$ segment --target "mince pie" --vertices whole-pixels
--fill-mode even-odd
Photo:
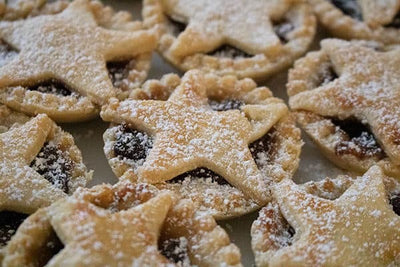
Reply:
[[[104,184],[88,189],[81,188],[73,195],[33,214],[23,223],[5,250],[4,266],[119,266],[240,266],[240,253],[237,247],[231,243],[227,234],[215,221],[210,215],[199,214],[189,200],[179,200],[169,192],[160,192],[153,186],[146,184],[134,184],[124,182],[113,186]]]
[[[99,106],[107,102],[110,97],[126,97],[132,89],[136,87],[145,79],[150,63],[151,51],[156,45],[156,35],[151,31],[142,30],[141,23],[131,21],[130,15],[126,12],[115,13],[111,8],[105,7],[97,1],[81,0],[76,0],[69,4],[59,5],[59,12],[54,12],[58,8],[44,7],[36,12],[32,11],[31,16],[25,19],[14,21],[0,21],[0,102],[16,110],[32,115],[44,113],[56,121],[69,122],[87,120],[97,115],[99,111]]]
[[[82,161],[81,153],[74,143],[73,137],[65,132],[45,115],[39,115],[31,119],[23,114],[14,112],[4,106],[0,106],[0,248],[6,244],[17,227],[25,218],[27,214],[32,213],[38,209],[49,205],[59,199],[64,197],[73,192],[79,187],[84,186],[90,181],[93,172],[88,172]]]
[[[373,40],[385,43],[400,43],[400,0],[308,0],[313,7],[316,14],[320,22],[335,36],[346,39],[360,39]]]
[[[290,71],[288,85],[289,103],[292,109],[296,111],[298,122],[311,137],[329,159],[342,168],[359,173],[365,173],[372,165],[377,164],[382,167],[387,175],[400,177],[400,126],[398,122],[400,115],[400,86],[398,82],[400,78],[400,49],[396,46],[384,46],[375,42],[356,41],[350,42],[334,39],[321,41],[321,50],[317,52],[311,52],[304,58],[295,63],[295,67]]]
[[[105,145],[105,153],[116,176],[135,182],[147,182],[176,192],[185,198],[192,199],[196,206],[218,218],[224,218],[236,216],[246,213],[266,204],[270,200],[269,185],[284,178],[291,178],[298,165],[302,143],[299,130],[282,100],[273,97],[271,92],[265,87],[259,87],[250,79],[239,80],[234,76],[219,76],[194,70],[186,73],[181,80],[175,75],[167,75],[160,81],[149,81],[140,89],[133,91],[129,99],[122,101],[113,98],[108,105],[103,106],[101,114],[103,120],[113,122],[104,135]]]
[[[243,0],[230,1],[224,0],[197,0],[193,1],[177,0],[145,0],[143,11],[144,22],[147,27],[158,27],[160,34],[160,39],[158,50],[165,59],[182,70],[199,69],[224,75],[232,74],[242,78],[247,77],[262,79],[291,65],[293,61],[304,53],[312,41],[315,34],[316,23],[310,7],[303,0],[254,0],[250,2]]]
[[[278,184],[273,191],[276,202],[270,203],[260,211],[260,216],[252,225],[252,246],[255,254],[257,266],[400,266],[400,186],[399,182],[391,178],[386,177],[378,166],[374,166],[361,177],[353,179],[347,176],[342,176],[336,179],[329,179],[318,182],[313,182],[300,186],[287,179]]]

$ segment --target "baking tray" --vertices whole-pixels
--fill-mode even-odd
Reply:
[[[109,183],[113,184],[118,181],[108,164],[103,151],[104,144],[102,136],[109,124],[97,119],[89,122],[70,124],[61,124],[62,128],[71,133],[74,137],[76,143],[81,150],[87,167],[94,170],[94,176],[89,186],[91,186],[102,183]],[[312,180],[319,180],[328,176],[333,177],[343,172],[325,159],[315,145],[303,134],[304,144],[301,155],[300,165],[294,177],[295,183],[302,183]],[[252,223],[258,216],[258,211],[235,219],[220,221],[218,222],[228,233],[232,241],[240,248],[242,256],[242,262],[244,266],[250,266],[254,265],[254,257],[251,248],[251,243],[250,230]],[[259,84],[269,87],[276,97],[284,99],[286,103],[288,99],[286,91],[287,74],[286,70]],[[134,19],[141,19],[141,10],[142,4],[140,0],[104,0],[103,2],[117,10],[125,10],[131,12]],[[171,73],[176,73],[180,75],[183,74],[161,59],[155,52],[153,55],[151,68],[148,79],[160,79],[164,74]],[[318,29],[318,34],[310,50],[315,50],[319,49],[319,41],[328,36],[320,29]]]

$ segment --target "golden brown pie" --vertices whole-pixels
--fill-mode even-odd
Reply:
[[[398,46],[384,46],[375,42],[356,41],[350,42],[334,39],[329,39],[321,42],[322,49],[317,52],[311,52],[304,58],[299,60],[289,74],[288,90],[290,107],[294,110],[301,126],[329,159],[342,168],[359,173],[363,173],[375,164],[381,166],[388,175],[400,177],[400,127],[398,123],[400,102],[399,86],[400,72],[398,67],[400,62],[400,50]]]
[[[165,75],[161,81],[150,80],[142,88],[132,92],[131,97],[125,101],[111,100],[109,104],[104,106],[101,113],[103,120],[113,122],[104,135],[105,145],[105,153],[114,172],[121,179],[128,179],[134,182],[146,182],[175,191],[185,198],[190,198],[198,208],[220,218],[236,216],[249,212],[267,203],[270,198],[269,185],[284,178],[291,178],[298,165],[301,146],[300,132],[282,100],[273,97],[269,89],[257,86],[251,79],[238,80],[235,76],[219,76],[194,70],[186,73],[181,80],[177,75]]]
[[[73,137],[65,132],[45,115],[40,115],[30,118],[20,113],[14,112],[4,106],[0,106],[0,248],[5,245],[20,223],[31,213],[42,207],[47,206],[73,192],[79,187],[84,186],[91,180],[92,172],[87,170],[82,161],[81,153],[74,143]]]
[[[32,12],[32,16],[21,20],[0,22],[0,102],[16,110],[32,115],[44,113],[56,121],[69,122],[87,120],[97,115],[99,111],[99,105],[106,103],[109,98],[117,96],[123,98],[127,96],[132,89],[136,87],[145,79],[150,63],[151,51],[156,47],[156,34],[152,31],[144,31],[140,22],[133,22],[127,12],[115,12],[110,8],[104,6],[96,1],[76,0],[66,6],[62,5],[58,13],[52,8],[44,6],[42,11]]]
[[[157,49],[167,61],[182,70],[199,69],[224,75],[232,74],[242,78],[247,77],[263,79],[291,65],[293,61],[305,52],[313,39],[316,26],[315,19],[310,7],[304,1],[298,0],[254,0],[250,3],[245,0],[228,1],[221,0],[145,0],[143,11],[144,22],[147,27],[158,27],[160,34],[160,41]]]
[[[259,217],[252,225],[252,246],[255,254],[257,266],[400,266],[400,183],[392,178],[386,177],[378,166],[374,166],[361,177],[354,179],[347,176],[324,180],[320,182],[313,182],[300,186],[287,179],[281,182],[273,191],[276,202],[271,203],[261,210]]]
[[[385,43],[400,43],[400,0],[308,0],[315,12],[320,22],[335,36],[346,39],[362,39],[373,40]]]
[[[119,183],[114,186],[102,184],[89,189],[81,188],[73,195],[35,213],[24,222],[6,248],[3,266],[81,266],[176,266],[240,266],[240,253],[237,247],[230,242],[227,234],[215,221],[210,215],[199,214],[189,200],[180,200],[168,191],[160,192],[153,186],[146,184]]]

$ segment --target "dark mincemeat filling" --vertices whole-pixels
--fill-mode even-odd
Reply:
[[[188,254],[188,249],[187,245],[188,245],[186,239],[182,238],[175,238],[171,239],[168,239],[161,242],[159,246],[159,249],[162,255],[169,259],[171,262],[176,263],[181,263],[183,267],[190,263],[190,260]],[[186,242],[182,242],[184,239]]]
[[[237,109],[238,111],[245,104],[243,101],[232,99],[226,99],[221,101],[213,100],[209,100],[209,102],[208,103],[211,108],[216,111],[224,111]]]
[[[123,80],[128,78],[130,70],[135,66],[131,65],[134,64],[134,60],[125,60],[123,61],[119,61],[107,62],[107,67],[109,74],[109,76],[111,80],[113,85],[118,88],[122,86]]]
[[[349,140],[345,140],[338,143],[335,148],[335,152],[337,155],[352,154],[362,159],[370,157],[377,157],[381,159],[385,157],[385,153],[384,152],[376,140],[372,132],[368,128],[368,127],[357,120],[352,118],[344,120],[340,120],[335,118],[331,118],[332,123],[340,128],[340,130],[344,132],[349,136]]]
[[[343,13],[357,20],[361,21],[363,20],[362,13],[361,9],[357,2],[357,0],[328,0],[339,9],[342,10]]]
[[[54,145],[46,143],[33,161],[30,165],[33,169],[54,185],[55,187],[60,189],[64,192],[68,194],[69,192],[69,186],[68,184],[72,175],[73,163],[70,159],[65,156],[63,152]]]
[[[280,40],[283,44],[287,43],[290,41],[288,35],[291,32],[295,29],[295,27],[292,22],[289,21],[285,19],[284,20],[276,22],[273,27],[274,31]]]
[[[11,238],[14,234],[20,225],[28,216],[28,215],[20,213],[8,211],[3,211],[1,212],[0,213],[0,248],[6,245]]]
[[[135,161],[144,160],[153,146],[153,139],[148,135],[144,132],[129,128],[127,125],[124,124],[119,126],[119,128],[116,134],[116,139],[113,148],[115,155],[124,158],[130,159]]]
[[[37,257],[37,261],[35,266],[44,266],[55,256],[64,248],[64,245],[58,237],[56,233],[53,231],[51,235],[48,239],[46,244],[45,245],[38,254]]]
[[[210,179],[213,183],[217,183],[221,185],[228,185],[229,183],[221,176],[210,170],[206,168],[199,168],[186,172],[168,181],[170,183],[182,183],[185,179],[189,178],[201,179],[208,180]]]
[[[386,25],[385,26],[385,27],[392,28],[400,29],[400,11],[394,18],[392,22],[390,24]]]
[[[296,232],[294,228],[288,223],[286,223],[283,228],[283,230],[282,235],[286,238],[283,240],[287,241],[283,244],[280,244],[284,246],[288,246],[292,245],[293,239],[294,236]]]
[[[208,53],[206,54],[208,55],[223,58],[234,58],[232,59],[239,58],[249,58],[253,56],[235,47],[226,44],[221,46],[215,50]]]
[[[331,3],[341,10],[345,14],[359,21],[363,21],[363,17],[361,8],[357,2],[357,0],[329,0]],[[395,17],[392,22],[384,26],[384,27],[391,28],[395,28],[399,29],[400,27],[400,13],[398,13]]]
[[[50,79],[52,80],[45,81],[35,85],[27,87],[28,90],[33,91],[37,91],[42,93],[46,93],[64,96],[68,96],[72,95],[72,91],[67,85],[62,82],[58,81],[54,79]]]
[[[400,193],[399,193],[392,195],[389,199],[391,206],[392,204],[393,210],[396,214],[400,216]]]
[[[186,29],[187,24],[184,23],[176,20],[171,17],[167,17],[169,23],[172,27],[172,34],[176,37]]]
[[[258,167],[258,168],[262,169],[264,167],[263,165],[267,163],[266,160],[268,161],[272,155],[273,155],[274,151],[272,144],[274,143],[274,136],[275,130],[273,127],[269,132],[264,135],[264,136],[250,144],[249,147],[251,153]]]
[[[317,87],[325,85],[333,81],[339,77],[333,68],[334,67],[330,65],[327,67],[321,68],[318,76],[318,80],[316,86]]]

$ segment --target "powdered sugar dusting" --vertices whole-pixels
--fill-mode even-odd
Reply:
[[[286,114],[283,110],[276,110],[277,114],[264,118],[246,119],[246,112],[252,112],[250,108],[261,108],[261,105],[245,105],[241,99],[231,98],[227,89],[226,103],[219,99],[221,105],[211,104],[211,108],[205,91],[207,87],[202,82],[197,85],[197,79],[202,79],[202,73],[195,71],[186,74],[180,86],[173,92],[168,101],[140,100],[111,101],[110,105],[104,108],[101,114],[102,118],[117,123],[125,123],[139,129],[144,130],[154,138],[152,147],[145,160],[132,160],[128,157],[117,157],[116,147],[118,136],[117,127],[110,128],[105,134],[106,142],[105,151],[116,171],[119,176],[128,169],[132,171],[132,179],[154,183],[167,182],[165,186],[194,201],[196,205],[218,217],[240,214],[240,210],[252,211],[258,203],[268,201],[269,197],[265,190],[273,180],[279,180],[288,176],[286,158],[292,158],[288,153],[276,153],[277,157],[270,157],[268,146],[276,146],[276,150],[282,150],[280,141],[274,141],[264,140],[260,146],[251,153],[249,144],[253,134],[257,131],[257,136],[264,136],[278,119]],[[214,172],[231,184],[227,186],[221,178],[209,177],[185,177],[186,173],[200,167],[206,168]],[[286,142],[296,142],[295,137],[299,133],[290,126],[288,136]],[[288,129],[275,129],[275,135],[279,136]],[[182,179],[177,182],[173,182],[178,175],[182,175]],[[135,148],[141,142],[135,142]]]
[[[353,179],[344,177],[337,182],[330,180],[322,181],[320,187],[315,187],[311,184],[304,187],[323,196],[325,195],[336,200],[326,200],[307,193],[290,181],[285,181],[276,187],[274,194],[278,201],[281,211],[290,224],[297,230],[301,230],[300,235],[293,241],[294,246],[275,246],[267,248],[272,251],[267,260],[271,263],[290,264],[323,265],[337,264],[341,265],[366,264],[382,264],[386,265],[395,264],[396,257],[400,252],[400,229],[394,225],[400,225],[400,217],[392,212],[388,202],[382,178],[383,174],[379,167],[373,167],[362,177],[357,178],[352,186]],[[266,225],[275,224],[282,225],[281,221],[270,215],[266,218],[261,215],[255,227],[259,236],[264,230],[258,225],[262,222]],[[318,192],[318,190],[331,192],[333,195]],[[352,185],[345,191],[346,185]],[[391,182],[385,182],[388,186]],[[341,196],[341,190],[345,192]]]

